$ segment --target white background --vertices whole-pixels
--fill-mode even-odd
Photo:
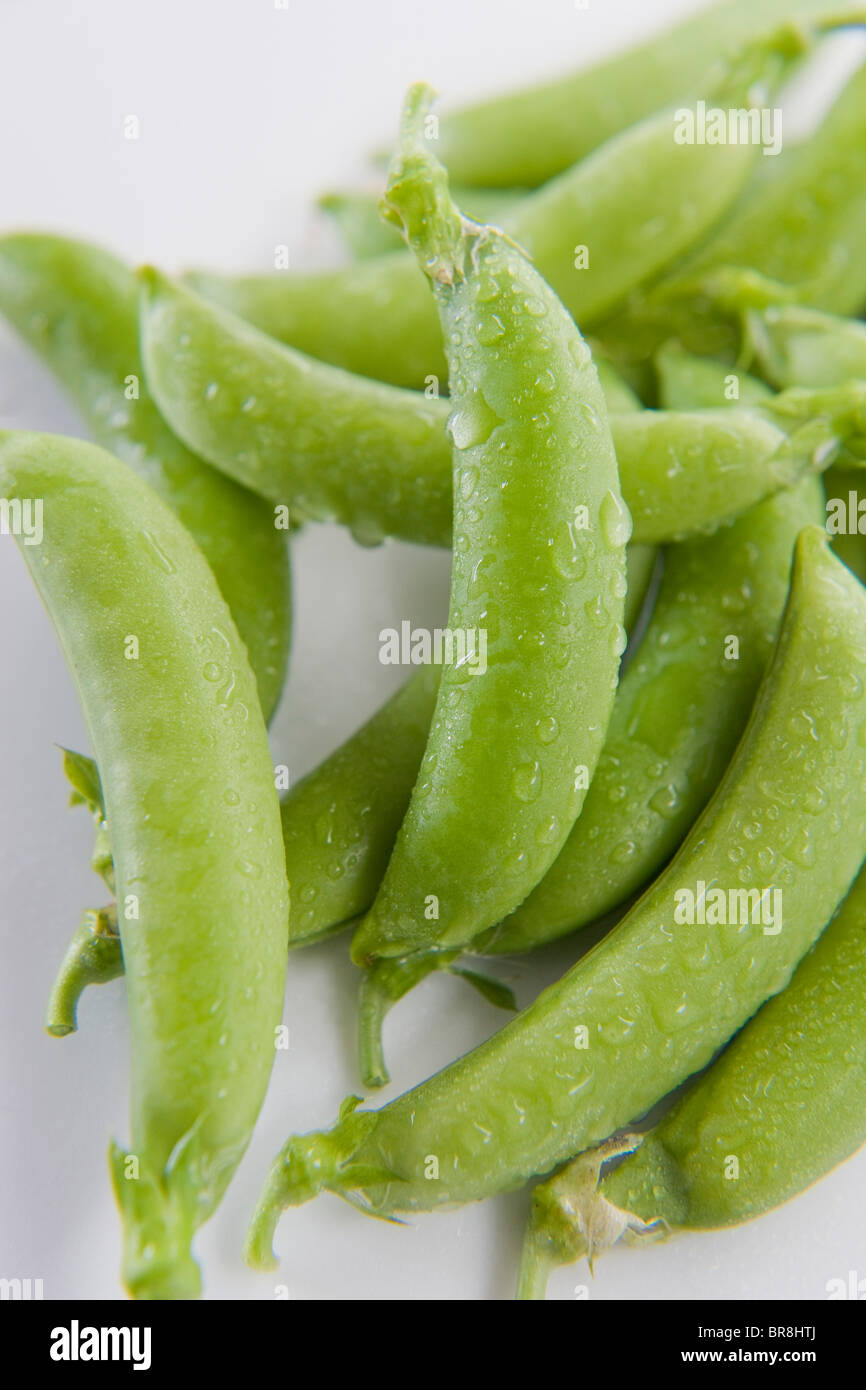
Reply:
[[[268,268],[276,243],[289,243],[297,265],[322,263],[338,255],[332,234],[309,209],[324,188],[364,180],[364,154],[390,137],[408,81],[426,77],[453,103],[568,69],[634,39],[692,5],[664,0],[598,0],[587,12],[568,0],[294,0],[282,11],[269,0],[86,0],[0,0],[0,230],[40,228],[93,237],[133,261],[147,259],[166,267]],[[55,968],[83,907],[103,902],[103,891],[88,869],[91,827],[83,812],[69,813],[56,744],[84,748],[83,723],[55,638],[10,538],[0,541],[0,1126],[0,1276],[43,1278],[46,1297],[119,1298],[119,1230],[105,1159],[110,1136],[126,1137],[127,1038],[120,981],[85,996],[78,1035],[49,1040],[40,1023]],[[281,1054],[253,1144],[223,1205],[197,1241],[208,1297],[272,1298],[277,1280],[296,1298],[497,1299],[512,1296],[527,1202],[525,1192],[399,1227],[371,1221],[328,1196],[284,1217],[277,1239],[283,1262],[277,1279],[246,1272],[239,1259],[244,1227],[270,1159],[289,1132],[331,1124],[343,1097],[358,1087],[354,1053],[355,979],[344,939],[292,958],[287,998],[292,1049]],[[274,757],[300,776],[373,711],[396,682],[377,662],[377,631],[408,616],[417,626],[443,623],[447,610],[448,556],[390,543],[375,552],[361,550],[335,528],[317,528],[295,546],[296,625],[291,678],[271,735]],[[729,1233],[680,1237],[666,1246],[611,1253],[590,1280],[584,1264],[560,1272],[551,1281],[550,1298],[569,1299],[584,1284],[593,1299],[822,1298],[829,1279],[866,1276],[866,1152],[789,1206]],[[392,1014],[385,1034],[396,1094],[484,1038],[502,1018],[458,980],[433,978]],[[80,424],[44,370],[0,323],[0,425],[80,433]],[[574,942],[498,968],[525,1004],[576,957]],[[140,140],[123,138],[125,116],[140,118]]]

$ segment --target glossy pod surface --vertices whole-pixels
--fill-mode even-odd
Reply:
[[[862,986],[866,959],[866,876],[861,874],[836,918],[800,966],[786,990],[767,1003],[708,1072],[651,1133],[639,1150],[602,1184],[606,1198],[649,1221],[661,1217],[671,1226],[701,1229],[736,1224],[777,1206],[811,1185],[866,1142],[866,1105],[862,1089],[866,1064],[866,1011]],[[737,1181],[725,1180],[725,1165],[731,1155],[737,1157]]]
[[[101,775],[111,826],[128,1003],[132,1078],[130,1155],[114,1152],[115,1186],[125,1222],[125,1282],[139,1297],[191,1297],[198,1292],[199,1274],[188,1250],[193,1231],[215,1208],[246,1146],[265,1092],[274,1056],[274,1029],[280,1020],[286,963],[288,902],[278,808],[266,733],[247,656],[204,558],[164,504],[119,461],[92,445],[50,436],[0,433],[0,496],[43,500],[42,542],[19,547],[55,626],[76,683]]]
[[[428,90],[418,86],[407,101],[403,142],[391,170],[386,198],[402,219],[410,245],[429,274],[448,349],[452,392],[449,431],[453,448],[454,537],[448,631],[473,637],[473,654],[445,660],[427,747],[413,795],[376,900],[355,934],[351,952],[357,964],[438,944],[444,948],[464,944],[518,903],[553,861],[578,813],[604,741],[624,645],[625,549],[631,525],[621,497],[605,402],[589,349],[557,299],[519,250],[497,230],[464,221],[449,196],[446,176],[420,139]]]

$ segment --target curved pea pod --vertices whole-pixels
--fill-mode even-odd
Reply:
[[[445,430],[448,402],[379,383],[315,360],[278,343],[148,268],[141,272],[141,327],[142,353],[149,386],[171,428],[188,443],[194,439],[209,462],[276,504],[286,504],[305,517],[342,522],[367,541],[392,536],[429,544],[450,544],[451,514],[450,458]]]
[[[739,316],[717,300],[710,287],[713,274],[735,268],[756,272],[788,286],[802,303],[833,313],[858,313],[866,300],[866,262],[861,254],[866,231],[866,65],[854,74],[815,133],[803,144],[783,151],[777,160],[762,160],[751,189],[703,247],[647,290],[635,294],[625,309],[594,330],[606,352],[616,361],[638,363],[647,362],[664,342],[675,336],[685,348],[710,357],[736,357],[740,338]]]
[[[118,928],[116,904],[112,904],[102,909],[86,909],[72,938],[54,984],[46,1011],[45,1028],[53,1036],[64,1036],[77,1030],[77,1006],[86,986],[107,983],[123,974],[123,961]]]
[[[587,155],[610,138],[668,103],[692,99],[707,87],[719,58],[732,57],[738,46],[775,22],[801,18],[806,22],[837,13],[840,7],[831,0],[728,0],[708,8],[635,47],[557,80],[491,99],[443,116],[440,129],[441,157],[455,180],[504,189],[513,183],[542,184]]]
[[[758,687],[772,655],[787,596],[795,541],[803,527],[823,520],[823,498],[819,480],[811,479],[762,503],[714,536],[670,547],[664,553],[664,572],[652,619],[619,688],[602,755],[581,815],[548,874],[512,914],[473,946],[487,955],[527,950],[601,918],[644,886],[673,854],[718,785],[746,725]]]
[[[586,1153],[534,1190],[517,1297],[542,1299],[551,1268],[587,1256],[591,1261],[622,1237],[631,1242],[684,1230],[704,1230],[740,1224],[788,1201],[833,1170],[866,1142],[866,1108],[862,1080],[866,1065],[866,1021],[862,985],[866,961],[866,874],[861,873],[840,911],[782,992],[767,1002],[671,1111],[646,1135],[627,1135]],[[631,1155],[599,1183],[603,1163],[622,1154]]]
[[[185,448],[165,424],[146,386],[138,346],[137,286],[131,271],[113,256],[89,244],[51,235],[29,234],[0,237],[0,312],[43,360],[71,396],[97,442],[128,464],[171,507],[205,554],[249,652],[266,718],[272,714],[282,690],[290,640],[291,619],[289,563],[285,535],[275,528],[273,511],[257,498],[211,468]]]
[[[525,249],[583,331],[602,320],[639,285],[656,277],[683,253],[701,242],[745,187],[760,152],[755,142],[714,144],[676,142],[677,112],[670,108],[648,117],[518,204],[504,222],[506,232]],[[188,278],[196,289],[285,343],[344,368],[402,386],[422,386],[432,377],[445,380],[441,332],[421,274],[406,252],[395,252],[348,267],[309,274],[282,272],[233,278],[194,273]],[[790,24],[764,37],[725,65],[709,97],[732,108],[766,104],[795,59],[801,55],[808,38]]]
[[[22,517],[40,501],[38,540],[20,528],[15,536],[59,636],[78,689],[101,777],[114,854],[120,934],[126,975],[132,1072],[130,1151],[112,1150],[112,1171],[124,1225],[124,1278],[132,1294],[146,1298],[188,1298],[198,1294],[201,1276],[189,1250],[193,1234],[215,1209],[244,1151],[266,1090],[281,1013],[286,962],[288,897],[277,799],[266,732],[247,655],[205,559],[172,513],[126,466],[95,446],[52,436],[0,433],[0,493]]]
[[[622,500],[604,398],[589,349],[555,296],[515,245],[498,230],[465,221],[450,198],[445,171],[429,153],[421,134],[431,92],[419,84],[407,98],[401,144],[391,170],[386,198],[430,280],[450,355],[454,541],[448,625],[457,655],[445,658],[431,730],[415,789],[375,902],[355,933],[351,954],[358,965],[435,946],[443,950],[463,945],[518,903],[553,862],[579,811],[603,744],[624,644],[625,546],[631,526]]]
[[[172,430],[207,461],[277,505],[287,505],[306,516],[335,519],[367,541],[387,535],[450,547],[452,530],[451,452],[446,428],[453,402],[379,384],[315,361],[280,344],[155,272],[144,274],[141,321],[142,351],[149,387]],[[828,465],[846,439],[861,428],[862,388],[855,383],[820,392],[783,393],[761,409],[678,412],[634,410],[635,398],[607,363],[599,374],[619,412],[610,418],[623,493],[633,520],[633,540],[656,544],[711,529],[810,472]]]
[[[518,1186],[611,1135],[708,1063],[716,1052],[789,978],[845,895],[861,866],[866,843],[866,591],[830,552],[822,531],[807,527],[798,541],[791,592],[775,656],[760,690],[748,728],[717,792],[668,868],[620,923],[551,988],[484,1044],[380,1110],[345,1110],[333,1131],[291,1138],[272,1167],[247,1239],[247,1257],[253,1264],[269,1264],[273,1230],[281,1210],[329,1189],[378,1216],[464,1203]]]

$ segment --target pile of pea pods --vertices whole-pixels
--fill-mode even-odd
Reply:
[[[426,83],[410,87],[381,189],[323,197],[351,255],[340,269],[243,276],[132,270],[98,247],[43,232],[0,235],[0,311],[70,391],[95,441],[0,432],[0,504],[59,636],[79,693],[94,756],[64,753],[73,799],[91,811],[107,905],[85,911],[57,973],[45,1024],[58,1038],[73,1031],[85,987],[125,977],[131,1052],[131,1135],[109,1164],[124,1231],[123,1280],[133,1298],[186,1300],[202,1292],[192,1239],[219,1204],[253,1133],[278,1047],[289,950],[345,932],[359,976],[358,1056],[366,1089],[389,1080],[381,1033],[387,1012],[434,970],[458,973],[514,1015],[483,1044],[381,1109],[348,1097],[331,1131],[292,1134],[274,1162],[248,1229],[246,1259],[268,1269],[280,1213],[327,1190],[378,1218],[451,1207],[524,1186],[535,1180],[516,1296],[542,1299],[553,1265],[690,1231],[737,1225],[797,1196],[866,1141],[866,426],[866,64],[848,74],[807,137],[778,140],[782,94],[834,31],[866,24],[866,14],[832,0],[725,0],[639,47],[554,83],[440,116]],[[452,549],[448,641],[359,731],[280,797],[266,731],[285,682],[291,624],[289,560],[294,530],[324,522],[345,526],[365,545],[390,538]],[[613,925],[523,1012],[476,960],[531,950],[604,919]],[[641,1118],[689,1082],[653,1126]]]

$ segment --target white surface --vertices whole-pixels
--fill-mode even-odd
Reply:
[[[454,102],[567,68],[637,36],[688,4],[600,0],[587,12],[567,0],[363,0],[294,0],[282,11],[269,0],[92,0],[74,7],[61,0],[0,0],[0,228],[36,226],[94,237],[133,260],[238,267],[270,264],[273,244],[287,242],[298,266],[333,255],[333,243],[308,210],[315,192],[363,174],[363,155],[393,131],[405,86],[425,76]],[[69,813],[56,743],[83,748],[83,723],[54,636],[11,540],[0,542],[0,916],[2,920],[0,1026],[0,1276],[43,1278],[46,1297],[119,1298],[119,1229],[105,1164],[109,1136],[126,1137],[126,1042],[120,983],[87,994],[78,1035],[58,1041],[41,1032],[43,1007],[58,960],[83,907],[104,899],[89,869],[90,824],[83,812]],[[332,1197],[285,1216],[277,1239],[283,1263],[276,1279],[246,1272],[239,1255],[245,1223],[270,1159],[289,1132],[332,1123],[343,1096],[358,1088],[354,1053],[355,975],[341,940],[293,958],[287,996],[292,1050],[278,1056],[273,1082],[251,1149],[220,1211],[198,1239],[208,1297],[267,1298],[284,1282],[293,1298],[496,1299],[512,1295],[526,1205],[524,1192],[401,1228],[367,1220]],[[395,544],[368,553],[329,527],[307,532],[295,547],[297,613],[292,675],[271,738],[275,758],[300,776],[374,709],[395,682],[377,662],[376,633],[403,617],[434,627],[447,612],[448,557]],[[585,1264],[553,1278],[549,1296],[566,1300],[588,1282],[590,1299],[823,1298],[828,1279],[866,1276],[865,1152],[794,1204],[732,1233],[678,1239],[666,1247],[612,1253],[589,1281]],[[394,1095],[486,1036],[501,1017],[457,980],[432,979],[390,1017],[386,1032]],[[79,432],[77,421],[46,374],[0,323],[0,425]],[[513,980],[523,1004],[570,963],[577,949],[569,943],[499,971]],[[138,142],[123,139],[123,119],[133,113],[141,122]]]

